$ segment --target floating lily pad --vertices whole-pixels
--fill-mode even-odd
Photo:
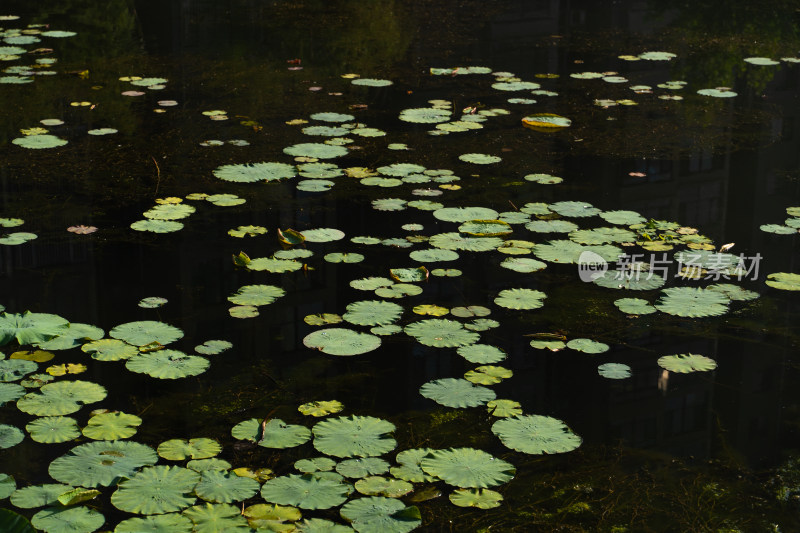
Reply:
[[[18,399],[25,394],[25,389],[22,385],[14,383],[0,383],[0,406]]]
[[[114,533],[192,533],[193,529],[193,525],[190,519],[180,514],[174,513],[167,513],[169,514],[147,516],[139,518],[129,518],[119,523],[114,530]]]
[[[338,123],[347,122],[355,120],[354,115],[331,112],[319,112],[311,115],[310,118],[313,120]]]
[[[451,116],[451,112],[449,109],[429,108],[413,108],[402,110],[398,118],[403,121],[417,123],[434,123],[447,122]]]
[[[502,157],[485,154],[475,153],[467,153],[459,156],[459,159],[462,161],[474,164],[491,164],[496,163],[501,161]]]
[[[95,383],[75,380],[77,381],[60,381],[43,385],[38,393],[28,393],[17,401],[17,406],[21,411],[38,416],[58,416],[73,413],[79,410],[83,404],[95,403],[105,398],[107,393],[105,388]]]
[[[16,489],[16,483],[15,479],[11,476],[7,474],[0,474],[0,499],[4,499],[9,497]]]
[[[233,427],[231,432],[233,437],[242,440],[249,440],[263,447],[283,449],[302,445],[311,438],[311,431],[306,426],[289,424],[280,419],[270,419],[265,423],[261,420],[253,418],[242,422]]]
[[[471,489],[458,489],[449,495],[449,500],[455,505],[461,507],[475,507],[481,509],[489,509],[499,507],[503,499],[501,494],[490,489]]]
[[[646,219],[638,213],[633,211],[619,210],[614,211],[607,211],[599,214],[599,216],[608,222],[613,224],[626,225],[640,224],[646,222]]]
[[[54,135],[45,134],[40,135],[33,135],[16,138],[11,141],[14,144],[23,148],[32,149],[43,149],[54,148],[66,145],[69,142]]]
[[[74,507],[49,507],[42,510],[35,514],[31,519],[31,525],[39,530],[49,533],[90,533],[100,528],[105,521],[104,516],[97,511],[84,506],[78,506]]]
[[[679,373],[688,373],[698,371],[708,371],[713,370],[717,367],[717,363],[713,359],[697,354],[676,354],[660,357],[657,362],[659,366],[669,371]]]
[[[75,486],[81,486],[89,488],[114,485],[122,479],[132,477],[137,470],[142,467],[155,464],[158,459],[156,452],[150,447],[140,443],[125,441],[96,441],[74,447],[65,455],[54,460],[49,467],[49,475],[57,481]]]
[[[246,263],[246,269],[254,271],[266,271],[274,273],[280,273],[296,271],[301,269],[303,265],[301,262],[287,259],[267,258],[255,258]]]
[[[373,300],[354,302],[348,305],[342,318],[348,322],[358,325],[383,325],[390,324],[397,320],[401,315],[403,310],[401,306],[392,302]]]
[[[422,263],[426,263],[446,261],[452,261],[459,258],[459,254],[455,251],[442,249],[424,249],[422,250],[416,250],[410,253],[409,256],[412,260]]]
[[[142,213],[147,219],[166,220],[173,220],[186,218],[197,210],[192,205],[184,204],[160,204]]]
[[[655,313],[656,309],[647,300],[635,298],[623,298],[615,301],[614,304],[621,312],[633,315],[642,315]]]
[[[344,505],[340,511],[342,517],[351,522],[354,529],[360,533],[406,533],[415,529],[421,524],[421,516],[419,511],[415,506],[407,507],[401,501],[391,498],[373,496],[353,500]]]
[[[135,222],[130,225],[131,228],[137,231],[147,231],[155,233],[167,233],[181,230],[184,226],[182,222],[154,219],[147,219],[145,220],[140,220]]]
[[[26,425],[26,429],[29,433],[33,441],[44,443],[56,443],[65,442],[76,439],[80,436],[80,431],[77,425],[77,421],[70,417],[55,416],[51,417],[44,417],[35,419]]]
[[[315,457],[317,458],[306,459],[302,459],[294,463],[294,467],[302,473],[308,473],[328,471],[332,471],[337,464],[334,460],[327,457]]]
[[[706,89],[702,89],[697,91],[698,94],[706,96],[721,98],[729,98],[737,96],[737,93],[726,88],[710,88]]]
[[[566,217],[580,218],[594,216],[600,214],[601,210],[586,202],[570,201],[562,201],[551,204],[548,206],[549,210]]]
[[[238,476],[230,472],[207,470],[202,472],[200,480],[194,490],[198,497],[208,502],[223,503],[229,503],[243,501],[255,495],[260,490],[260,483],[254,479]]]
[[[609,346],[606,344],[586,338],[575,338],[566,343],[566,347],[578,351],[591,354],[603,353],[609,350]]]
[[[309,519],[305,519],[301,522],[295,522],[296,530],[295,528],[296,533],[351,533],[354,531],[351,527],[338,524],[328,520],[317,518],[311,518]]]
[[[494,346],[482,344],[473,344],[458,348],[457,353],[463,357],[468,361],[472,363],[483,364],[491,364],[499,362],[506,358],[506,353],[500,349]]]
[[[123,511],[140,514],[160,514],[170,512],[179,511],[193,504],[196,500],[193,490],[200,479],[200,474],[191,470],[181,467],[160,465],[145,468],[120,483],[117,490],[111,495],[111,504]]]
[[[116,361],[130,358],[139,354],[137,347],[118,339],[101,339],[84,344],[80,349],[89,354],[94,359],[102,361]]]
[[[563,178],[542,173],[538,173],[534,174],[531,174],[524,176],[524,180],[532,182],[542,184],[558,184],[563,182]]]
[[[305,509],[327,509],[338,506],[345,502],[351,491],[351,486],[341,482],[318,478],[309,473],[304,475],[292,475],[277,477],[266,481],[261,489],[261,495],[266,501],[282,505],[289,505]]]
[[[451,485],[464,488],[484,488],[498,485],[510,481],[515,473],[515,468],[510,464],[483,451],[472,448],[452,448],[443,450],[434,450],[419,462],[422,470],[441,479]],[[494,423],[496,425],[509,420],[504,420]]]
[[[598,373],[603,377],[610,379],[625,379],[631,376],[631,370],[629,365],[618,363],[606,363],[598,366]]]
[[[35,362],[22,359],[9,359],[7,360],[0,360],[0,382],[11,382],[16,381],[37,370],[38,366]]]
[[[500,264],[501,267],[518,272],[525,273],[530,273],[542,270],[547,267],[546,263],[530,258],[509,257]]]
[[[765,283],[769,286],[781,290],[800,291],[800,274],[780,272],[769,274]]]
[[[721,292],[702,288],[686,287],[672,287],[663,290],[661,298],[654,304],[657,309],[668,314],[684,317],[702,317],[722,315],[728,311],[729,298]]]
[[[213,457],[220,453],[221,449],[220,445],[216,440],[208,438],[193,438],[188,440],[177,439],[173,439],[160,443],[157,450],[158,455],[165,459],[175,461],[179,461],[187,459],[204,459]]]
[[[24,433],[19,429],[14,426],[4,424],[0,424],[0,449],[5,449],[10,448],[20,443],[24,438]]]
[[[202,344],[194,347],[196,352],[205,355],[213,355],[221,353],[228,350],[233,346],[231,342],[224,340],[208,340]]]
[[[267,305],[273,302],[278,298],[284,295],[285,291],[278,287],[270,285],[246,285],[239,288],[236,293],[228,298],[229,301],[238,305],[249,305],[256,306]]]
[[[566,240],[554,240],[544,244],[537,244],[534,248],[534,255],[543,260],[556,263],[585,263],[580,256],[586,252],[591,252],[597,255],[598,263],[600,259],[609,262],[616,261],[619,256],[624,254],[622,249],[612,245],[585,246]]]
[[[318,330],[307,335],[303,340],[304,345],[310,348],[319,350],[330,355],[347,356],[362,354],[376,349],[380,346],[381,342],[380,338],[370,334],[357,332],[353,330],[342,328],[325,328],[327,329]]]
[[[10,496],[10,503],[19,508],[30,509],[52,505],[58,503],[58,497],[74,488],[70,485],[58,484],[45,484],[43,485],[33,485],[20,488],[13,492]]]
[[[494,300],[494,303],[505,308],[521,310],[527,310],[538,309],[544,305],[543,300],[548,296],[541,291],[529,289],[521,288],[519,289],[507,289],[500,292]]]
[[[345,234],[343,231],[332,228],[318,228],[314,229],[303,230],[302,234],[307,242],[311,242],[318,243],[335,241],[344,238]]]
[[[359,458],[347,459],[336,465],[336,472],[345,477],[358,479],[370,476],[382,474],[389,470],[389,463],[382,459],[377,457],[365,457]]]
[[[34,313],[27,311],[23,314],[1,313],[0,318],[0,345],[4,345],[14,339],[21,345],[42,343],[67,332],[70,323],[65,319],[57,315],[44,313]]]
[[[592,281],[596,284],[605,288],[635,290],[635,291],[656,289],[661,287],[667,282],[661,273],[654,271],[646,271],[635,268],[631,270],[608,270],[598,275],[592,273]]]
[[[147,374],[153,377],[161,379],[177,379],[189,376],[196,376],[206,371],[211,363],[204,357],[189,355],[177,350],[164,349],[157,351],[138,355],[127,360],[126,368],[134,372]]]
[[[473,344],[479,339],[479,334],[466,330],[460,322],[446,319],[429,319],[411,323],[404,328],[405,333],[415,338],[420,343],[428,346],[439,347],[458,347]]]
[[[482,386],[473,384],[465,379],[453,378],[443,378],[428,382],[422,385],[420,389],[421,395],[447,407],[464,408],[482,405],[491,400],[495,399],[496,395],[492,390]]]
[[[486,407],[489,414],[496,417],[505,418],[520,415],[523,413],[522,408],[520,403],[512,400],[502,399],[497,399],[487,402]]]
[[[84,436],[96,440],[118,440],[128,438],[135,434],[138,426],[142,424],[142,419],[137,416],[121,412],[98,413],[91,418],[82,432]]]
[[[300,143],[284,148],[283,152],[289,155],[300,157],[311,157],[319,159],[327,159],[344,156],[348,153],[348,149],[342,146],[333,146],[328,144],[316,143]]]
[[[508,448],[524,453],[533,454],[548,454],[569,452],[580,446],[582,439],[571,431],[562,421],[552,417],[537,415],[526,415],[497,421],[492,426],[492,430]]]
[[[179,329],[173,326],[157,321],[139,321],[121,324],[113,328],[109,333],[110,336],[136,346],[142,346],[155,342],[165,345],[175,341],[183,337],[183,332]]]
[[[476,367],[476,368],[465,373],[464,378],[474,384],[483,385],[491,385],[499,383],[504,379],[512,377],[513,373],[511,370],[503,367],[487,365]]]
[[[318,401],[306,403],[298,407],[298,410],[303,414],[309,416],[320,417],[339,412],[344,408],[344,405],[340,402],[336,400],[331,400],[329,401]]]
[[[388,435],[395,430],[395,426],[389,422],[375,417],[350,415],[352,416],[327,419],[317,423],[313,428],[314,439],[313,443],[315,448],[322,453],[338,457],[367,457],[381,455],[390,451],[396,447],[396,440]]]

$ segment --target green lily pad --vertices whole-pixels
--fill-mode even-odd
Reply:
[[[164,349],[158,351],[140,354],[127,360],[126,367],[130,371],[147,374],[153,377],[161,379],[177,379],[189,376],[195,376],[201,374],[207,370],[210,364],[209,360],[204,357],[189,355],[177,350]]]
[[[16,489],[16,482],[14,478],[8,474],[0,473],[0,499],[4,499],[9,497]]]
[[[613,211],[606,211],[598,215],[611,224],[626,225],[641,224],[646,222],[646,219],[638,213],[634,211],[620,210]]]
[[[335,400],[329,401],[316,401],[303,404],[297,408],[303,414],[309,416],[320,417],[339,412],[345,407],[341,402]]]
[[[402,121],[416,123],[434,123],[447,122],[451,116],[451,112],[449,109],[427,108],[410,108],[401,111],[398,118]]]
[[[213,457],[220,453],[221,449],[220,445],[216,440],[208,438],[193,438],[188,440],[178,439],[173,439],[162,442],[157,449],[158,455],[165,459],[175,461],[181,461],[188,458],[195,459],[204,459]]]
[[[364,256],[360,254],[350,252],[352,253],[330,253],[325,255],[324,258],[325,261],[331,263],[358,263],[364,260]]]
[[[193,533],[193,525],[190,519],[180,514],[174,513],[168,513],[161,515],[154,515],[142,517],[129,518],[119,523],[114,530],[114,533]]]
[[[138,321],[121,324],[113,328],[109,333],[111,337],[122,340],[132,345],[141,346],[155,342],[165,345],[178,340],[183,337],[183,332],[179,329],[173,326],[157,321]]]
[[[534,259],[529,258],[507,257],[500,265],[501,267],[518,272],[525,273],[530,273],[539,271],[545,269],[547,264]]]
[[[212,355],[221,353],[230,349],[234,345],[230,342],[225,340],[208,340],[202,344],[194,347],[196,352],[205,355]]]
[[[350,527],[338,524],[328,520],[317,518],[310,518],[294,524],[296,526],[295,533],[353,533],[354,530]]]
[[[115,361],[128,359],[140,353],[137,347],[117,339],[101,339],[84,344],[80,349],[89,354],[94,359],[102,361]]]
[[[97,441],[76,446],[66,454],[54,460],[49,467],[49,475],[57,481],[75,486],[81,486],[89,488],[95,488],[99,486],[112,486],[124,478],[130,478],[141,467],[155,464],[158,459],[156,452],[150,447],[140,443],[125,441]]]
[[[475,507],[481,509],[490,509],[500,506],[503,499],[501,494],[490,489],[478,489],[471,488],[467,489],[458,489],[449,495],[449,500],[455,505],[461,507]]]
[[[315,229],[302,230],[302,234],[307,242],[314,243],[319,243],[335,241],[344,238],[345,234],[343,231],[333,228],[315,228]]]
[[[195,459],[187,462],[186,467],[200,473],[207,471],[226,471],[231,470],[232,466],[228,461],[216,458],[207,458],[205,459]]]
[[[594,216],[600,214],[601,210],[586,202],[572,201],[561,201],[549,205],[548,207],[550,211],[554,212],[566,217],[580,218]]]
[[[339,146],[335,146],[319,143],[300,143],[284,148],[282,152],[297,157],[311,157],[319,159],[327,159],[344,156],[348,153],[347,147]]]
[[[240,509],[235,506],[227,504],[217,504],[205,503],[207,504],[197,505],[187,508],[181,514],[191,519],[193,526],[192,533],[216,533],[222,531],[232,533],[247,533],[251,531],[248,522],[241,514]]]
[[[660,357],[657,362],[659,366],[669,371],[679,373],[688,373],[698,371],[709,371],[717,368],[717,363],[713,359],[697,354],[677,354]]]
[[[608,270],[599,275],[593,277],[592,281],[596,284],[605,288],[635,290],[653,290],[661,287],[666,283],[666,279],[659,272],[634,269],[632,270]]]
[[[58,443],[65,442],[76,439],[80,436],[80,431],[74,418],[59,416],[45,417],[35,419],[26,425],[26,429],[34,441],[42,443]]]
[[[476,407],[496,398],[494,391],[485,387],[478,385],[474,385],[465,379],[455,378],[443,378],[428,382],[422,385],[420,389],[420,394],[444,406],[458,408]]]
[[[54,148],[66,145],[69,142],[54,135],[44,134],[42,135],[30,135],[16,138],[11,141],[14,144],[23,148],[32,149],[43,149]]]
[[[765,283],[769,286],[781,290],[800,291],[800,274],[780,272],[769,274]]]
[[[701,89],[697,91],[697,94],[713,97],[722,98],[729,98],[737,96],[737,93],[726,88],[709,88],[705,89]]]
[[[578,263],[581,259],[581,255],[587,252],[592,252],[607,262],[611,262],[616,261],[619,256],[625,254],[621,248],[611,245],[586,246],[566,240],[552,240],[545,244],[539,244],[535,245],[533,253],[540,259],[551,262],[558,263]]]
[[[0,238],[0,245],[6,245],[13,246],[23,244],[39,237],[36,234],[28,232],[15,232],[13,233],[7,234]]]
[[[552,220],[536,220],[526,223],[525,228],[531,231],[539,233],[568,233],[578,229],[578,225],[570,221],[559,219],[554,219]]]
[[[111,502],[116,508],[127,512],[139,514],[158,514],[179,511],[193,504],[196,500],[193,490],[200,479],[200,474],[191,470],[181,467],[159,465],[145,468],[120,483],[117,489],[111,496]]]
[[[609,243],[616,243],[633,242],[637,240],[637,236],[634,232],[619,228],[602,227],[582,230],[575,230],[568,235],[571,240],[580,244],[593,245],[597,245]]]
[[[479,385],[491,385],[499,383],[504,379],[512,377],[513,373],[511,370],[503,367],[487,365],[476,367],[476,368],[465,373],[464,378],[471,383]]]
[[[84,436],[96,440],[118,440],[128,438],[135,434],[138,426],[142,424],[142,419],[137,416],[121,412],[98,413],[91,418],[82,432]]]
[[[158,205],[144,212],[143,211],[143,216],[149,219],[164,220],[174,220],[186,218],[197,210],[191,205],[185,204],[164,204]]]
[[[502,157],[485,154],[477,153],[467,153],[459,156],[459,159],[462,161],[474,164],[479,164],[483,165],[496,163],[501,161]]]
[[[147,231],[155,233],[167,233],[181,230],[184,226],[182,222],[154,219],[146,219],[133,222],[130,226],[133,229],[137,231]]]
[[[463,223],[474,220],[497,220],[498,212],[490,208],[478,207],[446,207],[435,210],[433,214],[435,218],[443,221]]]
[[[631,376],[631,369],[629,365],[618,363],[605,363],[598,366],[598,373],[603,377],[610,379],[625,379]]]
[[[70,323],[59,335],[49,340],[35,344],[37,347],[44,350],[65,350],[77,347],[87,340],[93,340],[102,339],[105,333],[102,329],[88,324],[74,323]]]
[[[451,485],[463,488],[483,488],[490,487],[505,483],[511,480],[515,473],[515,468],[509,463],[497,458],[486,452],[472,448],[451,448],[443,450],[434,450],[419,462],[422,470],[441,479]],[[502,420],[495,423],[496,425],[509,420]]]
[[[578,351],[591,354],[603,353],[609,350],[609,346],[606,344],[586,338],[578,338],[570,340],[566,343],[566,347]]]
[[[340,511],[340,515],[351,523],[354,529],[360,533],[406,533],[415,529],[421,525],[421,516],[419,510],[414,506],[406,507],[404,503],[396,499],[373,496],[353,500],[344,505]]]
[[[459,254],[455,251],[443,249],[424,249],[412,251],[409,255],[409,258],[420,263],[426,263],[457,260],[459,258]]]
[[[60,381],[46,384],[41,387],[39,393],[28,393],[17,401],[17,406],[21,411],[38,416],[59,416],[73,413],[79,410],[83,404],[95,403],[105,398],[107,393],[105,388],[95,383],[76,380],[77,381]]]
[[[663,290],[661,298],[654,304],[657,309],[668,314],[684,317],[699,317],[716,316],[724,314],[728,311],[729,298],[721,292],[702,288],[686,287],[672,287]]]
[[[383,198],[381,199],[377,199],[372,201],[372,207],[377,210],[382,211],[400,211],[406,209],[407,201],[402,199],[396,198]]]
[[[4,312],[0,317],[0,345],[4,345],[15,338],[20,345],[35,344],[45,342],[66,332],[70,323],[67,320],[57,315],[44,313],[34,313],[27,311],[22,314],[13,314]]]
[[[381,342],[380,338],[370,334],[357,332],[349,329],[341,328],[327,328],[313,332],[306,336],[303,340],[304,345],[310,348],[319,350],[330,355],[345,356],[349,356],[366,353],[375,350],[380,346]]]
[[[492,432],[499,437],[502,443],[507,447],[522,453],[535,454],[548,454],[569,452],[580,446],[582,439],[571,431],[562,421],[552,417],[537,415],[526,415],[497,421],[492,426]]]
[[[463,346],[458,348],[457,353],[463,357],[468,361],[472,363],[483,364],[493,364],[506,359],[506,353],[502,350],[494,346],[482,344],[471,344],[473,345]]]
[[[396,163],[390,165],[382,166],[377,168],[377,172],[387,176],[400,177],[404,177],[413,174],[422,173],[426,168],[420,165],[405,163]]]
[[[266,271],[274,273],[280,273],[291,272],[299,270],[303,267],[303,263],[294,260],[273,258],[253,258],[247,263],[246,268],[252,271]]]
[[[31,509],[50,505],[57,504],[59,496],[73,489],[71,485],[55,484],[46,484],[42,485],[35,485],[19,488],[10,495],[10,503],[16,507],[26,509]]]
[[[270,285],[246,285],[239,288],[236,293],[227,298],[229,301],[237,305],[249,305],[256,306],[267,305],[273,302],[278,298],[284,295],[285,291],[278,287]]]
[[[256,494],[260,488],[259,482],[254,479],[246,477],[242,477],[230,472],[208,470],[202,472],[200,480],[194,490],[198,497],[208,502],[223,503],[239,502],[248,499]]]
[[[505,308],[521,310],[527,310],[538,309],[544,305],[543,300],[548,296],[541,291],[529,289],[520,288],[518,289],[507,289],[500,292],[494,300],[494,303]]]
[[[382,79],[362,78],[352,79],[351,84],[360,86],[377,87],[383,87],[392,85],[393,81]]]
[[[397,454],[396,461],[402,466],[390,468],[391,474],[396,478],[415,483],[430,482],[438,480],[438,478],[423,471],[420,467],[420,461],[434,450],[427,448],[416,448],[402,451]]]
[[[360,479],[355,482],[355,488],[358,492],[367,496],[383,496],[391,498],[399,498],[413,491],[413,485],[406,481],[378,476],[371,476]]]
[[[260,446],[271,448],[288,448],[302,445],[310,439],[311,431],[303,425],[286,424],[282,419],[271,419],[264,424],[256,417],[242,422],[233,427],[231,432],[233,437],[242,440],[248,440],[256,443]]]
[[[396,447],[396,440],[388,435],[395,430],[395,426],[390,422],[374,417],[350,415],[352,416],[327,419],[317,423],[313,428],[314,439],[313,444],[316,449],[322,453],[338,457],[368,457],[381,455],[390,451]]]
[[[402,306],[391,302],[376,300],[368,300],[355,302],[347,305],[346,312],[341,316],[344,320],[353,324],[365,326],[382,325],[390,324],[396,321],[401,315],[403,310]]]
[[[506,418],[520,415],[523,413],[522,408],[520,403],[512,400],[502,399],[497,399],[487,402],[486,407],[490,415],[501,418]]]
[[[22,359],[8,359],[6,360],[0,360],[0,382],[11,382],[16,381],[37,370],[38,366],[36,362]]]
[[[327,457],[316,457],[309,459],[302,459],[295,462],[294,467],[301,472],[305,474],[316,472],[331,471],[338,464],[334,460]]]
[[[104,516],[97,511],[84,506],[78,506],[74,507],[49,507],[42,510],[35,514],[31,520],[31,525],[40,530],[50,533],[90,533],[100,528],[105,521]]]
[[[618,309],[624,313],[634,315],[642,315],[654,313],[657,311],[647,300],[635,298],[623,298],[615,301],[614,304]]]
[[[358,479],[370,476],[382,474],[388,471],[390,467],[389,463],[382,459],[377,457],[364,457],[360,458],[347,459],[336,465],[336,472],[345,477]]]
[[[327,509],[338,506],[345,502],[351,491],[351,486],[341,482],[318,478],[309,473],[302,475],[292,475],[277,477],[266,481],[261,488],[261,495],[266,501],[282,505],[289,505],[305,509]]]
[[[319,112],[311,115],[310,117],[312,120],[316,120],[326,122],[331,122],[338,123],[347,122],[355,120],[354,115],[331,112]]]
[[[428,319],[408,324],[404,329],[405,333],[413,337],[420,343],[427,346],[438,347],[458,347],[473,344],[480,338],[479,334],[466,330],[460,322],[446,319]]]
[[[25,389],[22,385],[14,383],[0,383],[0,406],[1,406],[9,402],[15,401],[25,394]]]
[[[0,424],[0,449],[5,449],[10,448],[20,443],[24,438],[24,433],[19,429],[14,426],[4,424]]]

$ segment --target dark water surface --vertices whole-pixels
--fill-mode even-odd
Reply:
[[[789,467],[800,444],[799,303],[794,293],[765,286],[769,272],[799,272],[798,236],[761,232],[761,224],[783,224],[787,207],[800,205],[800,65],[755,66],[743,57],[798,57],[800,4],[778,0],[764,2],[394,1],[390,0],[181,2],[61,0],[43,3],[3,0],[0,13],[21,16],[0,29],[42,24],[78,35],[25,46],[53,48],[55,74],[24,84],[0,84],[0,217],[22,218],[38,239],[18,246],[0,246],[0,302],[10,313],[45,312],[106,329],[135,320],[161,320],[185,331],[176,348],[189,352],[207,339],[230,339],[234,349],[213,357],[209,372],[180,380],[160,380],[126,371],[123,364],[93,361],[78,349],[58,352],[52,363],[81,362],[89,367],[79,378],[102,383],[110,394],[99,406],[137,414],[145,420],[134,440],[155,446],[166,439],[208,436],[221,440],[224,458],[236,466],[269,467],[279,474],[292,473],[294,460],[320,455],[309,444],[285,450],[243,448],[230,435],[230,428],[244,419],[274,417],[312,427],[296,406],[312,400],[337,399],[346,405],[344,413],[381,417],[395,423],[398,449],[476,446],[515,465],[517,477],[498,489],[506,500],[492,511],[451,506],[446,497],[419,503],[423,531],[798,531],[799,472]],[[529,413],[557,417],[584,439],[581,447],[567,454],[531,456],[507,450],[489,430],[493,421],[483,408],[449,409],[420,396],[419,386],[436,378],[459,377],[474,367],[449,348],[428,348],[402,333],[387,337],[374,353],[340,358],[304,348],[309,313],[343,313],[347,304],[374,296],[348,286],[356,278],[388,275],[388,269],[417,266],[405,248],[350,243],[351,236],[404,237],[403,223],[420,223],[423,236],[457,230],[422,210],[376,211],[370,203],[377,198],[430,199],[451,206],[480,206],[512,212],[529,202],[584,201],[604,210],[623,209],[693,227],[738,255],[761,256],[758,275],[739,284],[762,295],[715,318],[685,318],[659,313],[630,318],[612,304],[619,297],[658,299],[660,291],[616,291],[581,282],[575,265],[553,264],[531,275],[499,268],[503,253],[460,251],[459,261],[426,266],[462,269],[462,277],[430,277],[420,295],[395,301],[405,308],[400,326],[423,318],[411,312],[413,305],[488,306],[500,327],[482,332],[480,342],[504,349],[513,377],[491,388]],[[329,192],[298,192],[298,177],[280,182],[242,184],[220,181],[211,172],[221,165],[263,161],[294,162],[281,150],[290,144],[322,141],[285,122],[325,111],[354,114],[357,121],[388,132],[385,137],[353,137],[358,148],[332,161],[341,167],[376,167],[402,162],[455,171],[460,187],[435,198],[415,197],[411,190],[438,184],[369,187],[342,175]],[[265,258],[280,249],[275,229],[341,228],[345,240],[310,245],[309,270],[278,274],[235,268],[232,253]],[[235,193],[247,201],[233,208],[187,201],[198,208],[181,231],[159,235],[129,228],[159,198],[195,193]],[[508,109],[469,132],[429,135],[435,125],[398,121],[402,109],[428,106],[430,99],[450,100],[456,118],[465,107]],[[0,470],[14,476],[19,486],[52,482],[45,466],[77,443],[39,444],[28,439],[0,454]],[[280,285],[287,294],[249,320],[231,318],[227,297],[248,283]],[[493,90],[491,75],[431,76],[429,68],[481,65],[539,83],[557,96]],[[543,332],[602,341],[612,348],[602,355],[532,349],[529,335]],[[70,142],[61,148],[28,151],[10,142],[45,117],[65,121],[50,132]],[[515,311],[492,304],[498,292],[511,288],[535,288],[549,295],[539,311]],[[655,363],[659,356],[693,352],[716,360],[716,371],[670,374]],[[552,133],[525,129],[519,120],[538,111],[570,117],[572,126]],[[134,88],[119,76],[168,78],[165,88],[135,98],[119,94]],[[90,505],[104,512],[108,531],[128,516],[110,506],[108,489]],[[597,375],[598,364],[627,363],[633,376],[616,382]],[[659,50],[678,55],[670,61],[626,61],[617,57]],[[362,253],[363,264],[331,264],[321,257],[339,251]],[[265,226],[268,234],[237,240],[226,231],[247,224]],[[386,88],[352,86],[345,73],[394,81]],[[583,71],[620,73],[625,84],[569,77]],[[511,238],[543,243],[564,234],[537,234],[515,225]],[[502,162],[484,166],[460,161],[460,153],[498,154]],[[6,404],[2,422],[23,428],[32,418]],[[562,185],[540,185],[522,179],[532,172],[564,177]],[[698,89],[730,86],[736,98],[712,98],[696,94]],[[136,307],[148,295],[170,300],[158,310]],[[709,283],[677,279],[673,268],[666,286],[703,286]],[[633,99],[636,106],[597,106],[597,99]],[[683,91],[654,89],[666,80],[686,80]],[[66,232],[77,223],[99,227],[91,236]],[[210,140],[244,139],[249,145],[201,146]],[[212,122],[202,111],[226,110],[229,120]],[[303,514],[341,521],[336,509]],[[584,228],[610,225],[595,219],[571,219]],[[93,137],[86,131],[114,127],[119,134]],[[652,85],[654,94],[635,94],[630,85]],[[82,427],[90,416],[86,407],[74,416]],[[388,150],[388,143],[407,143],[409,151]],[[533,104],[508,103],[514,97],[537,99]],[[32,64],[26,56],[0,67]],[[154,112],[165,98],[179,103]],[[657,98],[666,93],[683,95],[680,101]],[[88,100],[94,108],[69,105]]]

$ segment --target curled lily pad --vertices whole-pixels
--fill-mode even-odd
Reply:
[[[310,474],[303,475],[292,475],[277,477],[266,481],[261,489],[261,495],[266,501],[282,505],[289,505],[305,509],[327,509],[341,505],[347,498],[351,491],[350,485],[336,481],[318,478]]]
[[[304,345],[310,348],[319,350],[330,355],[347,356],[362,354],[375,350],[380,346],[381,342],[380,338],[370,334],[357,332],[353,330],[342,328],[325,328],[327,329],[318,330],[307,335],[303,340]]]
[[[422,470],[441,479],[451,485],[464,488],[484,488],[498,485],[510,481],[515,473],[515,468],[510,464],[483,451],[472,448],[452,448],[443,450],[434,450],[419,462]],[[495,425],[506,421],[495,422]]]
[[[314,436],[314,447],[322,453],[339,457],[367,457],[381,455],[390,451],[396,447],[396,440],[388,435],[395,430],[395,426],[389,422],[375,417],[350,415],[352,416],[327,419],[317,423],[312,429]]]
[[[269,448],[288,448],[302,445],[310,439],[312,433],[306,426],[289,424],[280,419],[272,419],[264,421],[253,418],[242,422],[233,427],[231,432],[233,437],[242,440],[249,440],[261,446]]]
[[[200,479],[200,474],[188,469],[180,467],[159,465],[145,468],[119,484],[118,489],[111,495],[111,504],[123,511],[140,514],[160,514],[170,512],[179,511],[193,504],[196,500],[193,490]]]
[[[542,454],[563,453],[571,451],[580,446],[582,439],[571,431],[562,421],[552,417],[537,415],[525,415],[496,421],[492,426],[492,430],[508,448],[524,453],[533,454]]]
[[[660,357],[657,362],[663,368],[672,372],[681,373],[688,373],[698,371],[709,371],[717,368],[717,363],[713,359],[697,354],[677,354]]]
[[[466,330],[460,322],[446,319],[429,319],[411,323],[404,328],[405,333],[413,337],[422,344],[435,347],[458,347],[473,344],[479,339],[479,334]]]
[[[473,384],[465,379],[453,378],[443,378],[428,382],[422,385],[420,389],[421,395],[447,407],[464,408],[482,405],[491,400],[495,399],[496,395],[492,390],[482,386]]]
[[[158,455],[167,460],[180,461],[188,458],[195,459],[202,459],[214,457],[221,451],[221,446],[216,440],[207,438],[194,438],[187,440],[177,439],[173,439],[160,443],[157,450]]]
[[[153,377],[161,379],[177,379],[185,377],[198,375],[206,371],[211,363],[204,357],[189,355],[177,350],[166,349],[142,354],[127,360],[126,368],[134,372],[147,374]]]
[[[125,478],[130,478],[140,467],[155,464],[158,459],[156,452],[150,447],[140,443],[125,441],[98,441],[76,446],[63,456],[56,459],[49,465],[49,475],[57,481],[71,485],[92,488],[100,486],[110,486]]]
[[[137,346],[142,346],[150,343],[155,342],[165,345],[175,341],[183,337],[183,332],[179,329],[173,326],[157,321],[138,321],[121,324],[113,328],[109,333],[111,337],[122,340],[130,344]]]
[[[1,313],[0,318],[0,345],[4,345],[14,339],[21,345],[43,343],[67,331],[69,324],[67,320],[57,315],[44,313],[34,313],[27,311],[22,314]]]

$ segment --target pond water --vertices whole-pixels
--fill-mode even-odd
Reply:
[[[293,531],[691,531],[797,531],[800,478],[795,455],[800,443],[798,253],[800,210],[800,9],[791,1],[617,2],[542,1],[238,1],[63,0],[46,5],[6,0],[0,10],[0,225],[0,290],[2,350],[0,485],[2,507],[25,516],[44,531]],[[186,458],[215,455],[188,448],[147,461],[101,483],[71,462],[72,476],[50,466],[78,446],[124,438],[155,449],[167,440],[209,438],[221,445],[220,493],[209,496],[212,474],[188,474]],[[356,482],[356,473],[296,475],[333,466],[295,462],[327,455],[337,462],[378,455],[397,468],[397,452],[423,448],[421,465],[391,472],[414,485],[411,493],[398,481]],[[193,479],[173,507],[144,510],[132,483],[155,471]],[[28,310],[103,329],[69,336],[62,325],[37,321],[28,329],[11,323]],[[231,468],[271,469],[272,479],[233,495]],[[248,524],[238,511],[263,502],[301,506],[302,519],[289,510]],[[294,500],[282,483],[330,484],[314,502]],[[139,416],[135,434],[92,414],[96,408]],[[297,411],[304,403],[336,400],[344,407],[316,418]],[[56,499],[74,486],[99,491],[65,508]],[[46,362],[15,363],[31,356],[39,343],[55,356]],[[99,383],[56,392],[43,381]],[[135,336],[115,326],[152,320]],[[232,344],[220,353],[201,345],[212,339]],[[608,271],[593,282],[601,261]]]

